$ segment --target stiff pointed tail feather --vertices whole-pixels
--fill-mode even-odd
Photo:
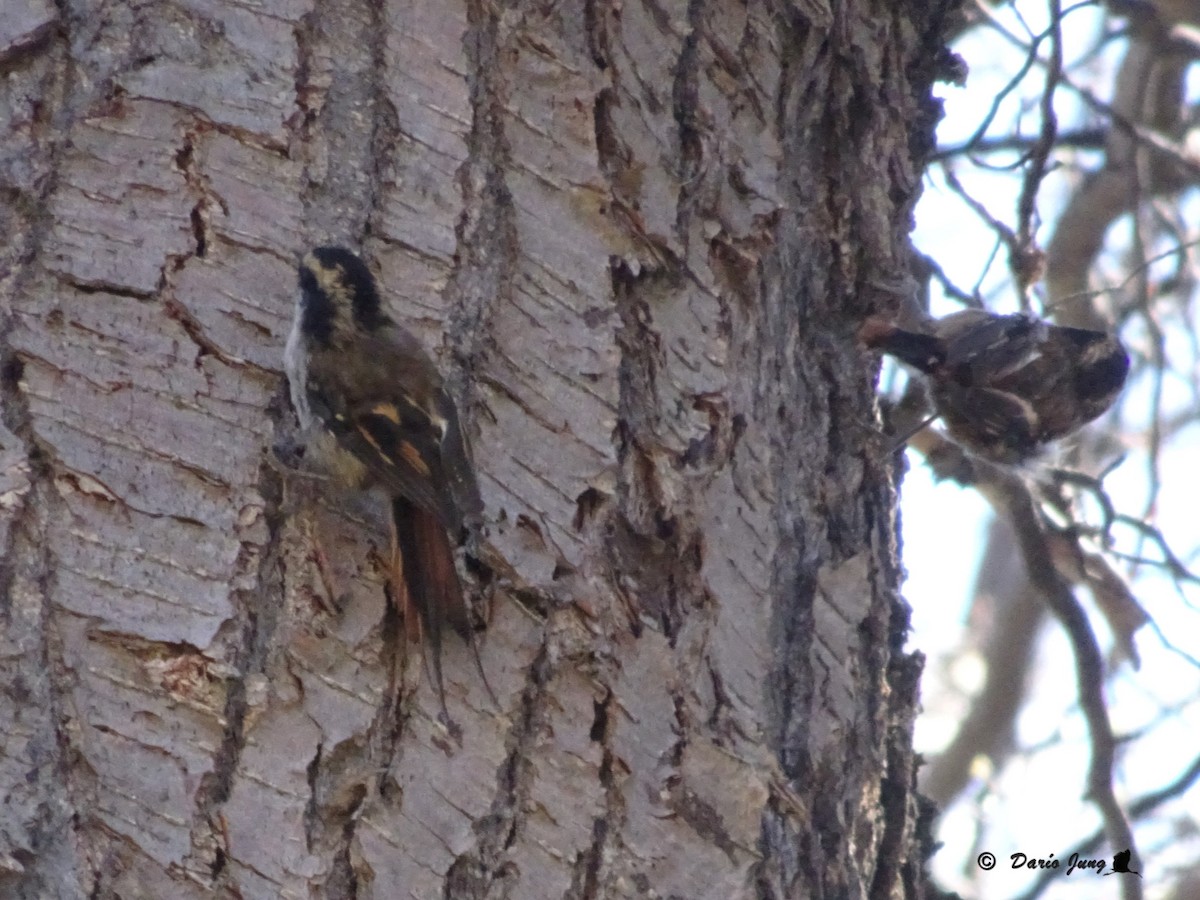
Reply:
[[[470,617],[455,564],[454,552],[445,528],[437,516],[402,497],[392,499],[393,544],[391,565],[394,594],[401,606],[407,638],[422,642],[426,661],[430,668],[444,716],[448,722],[442,664],[442,644],[447,625],[471,646],[479,672],[492,702],[498,704],[484,674],[476,645]]]
[[[879,316],[870,316],[861,324],[858,334],[859,340],[866,346],[880,350],[927,374],[934,372],[946,361],[946,347],[938,337],[904,329]]]

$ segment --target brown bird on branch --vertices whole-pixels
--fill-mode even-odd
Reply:
[[[1068,436],[1109,409],[1122,389],[1129,370],[1129,357],[1117,337],[1101,332],[1056,325],[1022,314],[1001,315],[970,308],[928,323],[919,330],[903,328],[880,316],[869,317],[858,330],[859,340],[868,347],[882,350],[923,373],[928,378],[935,410],[955,442],[981,457],[998,463],[1017,464],[1034,457],[1047,443]]]

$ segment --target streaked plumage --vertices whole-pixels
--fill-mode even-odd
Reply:
[[[933,322],[927,331],[906,330],[878,316],[867,319],[858,332],[861,342],[898,358],[928,376],[935,408],[953,439],[979,456],[1001,463],[1019,463],[1029,459],[1049,442],[1068,436],[1109,409],[1122,389],[1129,369],[1129,357],[1116,337],[1101,332],[1055,325],[1025,315],[1000,315],[973,309],[959,312]]]
[[[464,527],[481,514],[482,506],[467,441],[439,372],[419,341],[385,314],[373,276],[363,262],[350,251],[336,247],[318,247],[306,255],[299,266],[299,295],[294,323],[284,356],[292,400],[309,448],[322,466],[347,485],[359,489],[380,488],[389,498],[393,533],[392,592],[403,603],[408,633],[424,635],[444,712],[441,646],[445,623],[470,642],[471,622],[456,569],[452,543],[462,540]]]

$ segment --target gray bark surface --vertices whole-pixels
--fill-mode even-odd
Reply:
[[[479,2],[59,4],[22,0],[0,26],[0,198],[4,431],[0,432],[0,718],[0,895],[18,897],[919,897],[911,741],[917,662],[900,653],[908,616],[899,600],[893,474],[874,414],[872,361],[852,341],[856,323],[880,301],[869,287],[906,271],[908,222],[935,114],[928,92],[941,42],[933,12],[880,3],[522,3],[507,7]],[[299,250],[328,241],[360,246],[377,269],[392,313],[425,340],[454,384],[475,447],[495,574],[481,661],[502,708],[493,708],[464,645],[447,646],[448,704],[462,743],[436,723],[438,705],[415,648],[402,645],[374,557],[387,542],[372,504],[293,484],[270,462],[269,447],[290,421],[279,379]],[[321,546],[341,596],[326,597],[315,559]]]

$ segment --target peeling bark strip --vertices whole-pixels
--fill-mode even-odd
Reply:
[[[4,427],[0,432],[1,713],[11,722],[0,757],[0,894],[31,897],[699,897],[916,896],[911,768],[912,665],[899,655],[906,620],[897,600],[891,476],[873,447],[870,381],[852,341],[859,285],[899,267],[932,110],[926,99],[936,23],[907,21],[891,4],[790,8],[754,2],[496,4],[434,0],[250,6],[210,0],[142,9],[115,3],[100,17],[33,3],[0,26],[0,58],[15,92],[4,98],[0,204],[13,240],[0,250]],[[288,420],[277,382],[298,249],[331,241],[358,245],[375,265],[391,311],[436,353],[463,406],[484,491],[494,606],[481,655],[504,710],[491,708],[463,646],[446,649],[447,700],[463,744],[448,741],[417,657],[406,657],[372,557],[383,538],[378,509],[278,479],[263,453]],[[317,573],[316,547],[324,547],[333,597]]]

